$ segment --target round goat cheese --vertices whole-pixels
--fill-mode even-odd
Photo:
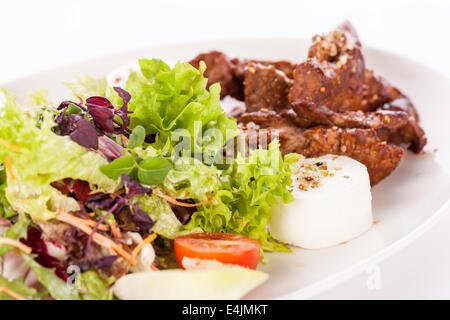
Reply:
[[[313,249],[328,247],[348,241],[367,231],[373,224],[369,175],[365,166],[357,161],[345,156],[327,155],[316,158],[305,158],[299,159],[293,171],[292,195],[296,199],[288,204],[281,204],[274,207],[271,221],[269,225],[270,234],[279,241],[304,248]]]

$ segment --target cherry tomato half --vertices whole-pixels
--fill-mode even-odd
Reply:
[[[184,257],[193,258],[215,260],[225,264],[231,264],[238,265],[252,269],[256,269],[260,256],[260,245],[259,241],[248,237],[233,234],[221,233],[197,233],[177,237],[174,242],[175,255],[179,265],[182,266],[182,261]]]

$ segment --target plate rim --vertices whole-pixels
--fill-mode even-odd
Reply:
[[[439,208],[432,213],[428,219],[413,230],[396,241],[377,252],[362,260],[351,265],[340,271],[306,286],[278,296],[272,299],[277,300],[306,299],[311,298],[344,282],[362,273],[369,266],[380,262],[386,259],[410,245],[442,219],[450,212],[450,196]],[[120,50],[92,57],[85,58],[68,63],[54,66],[41,71],[24,74],[0,82],[0,88],[24,81],[28,78],[35,77],[48,73],[56,73],[62,69],[70,69],[80,65],[92,63],[107,58],[117,58],[124,57],[142,52],[165,48],[167,49],[179,47],[196,46],[212,46],[225,43],[230,44],[242,42],[282,42],[309,41],[304,37],[243,37],[241,38],[230,38],[206,40],[171,42]],[[450,77],[445,73],[422,61],[419,61],[407,55],[368,45],[363,48],[363,52],[369,50],[377,54],[387,54],[393,57],[409,60],[408,62],[418,66],[443,78],[450,82]]]

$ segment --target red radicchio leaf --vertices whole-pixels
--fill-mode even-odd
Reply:
[[[41,237],[41,232],[38,228],[29,227],[27,231],[27,239],[20,238],[20,241],[32,249],[32,253],[37,255],[35,261],[45,267],[50,268],[55,268],[55,274],[60,278],[66,281],[68,277],[65,267],[62,264],[58,259],[48,254],[47,246],[44,241]]]
[[[67,178],[60,181],[51,182],[51,186],[55,188],[63,194],[70,196],[83,203],[83,204],[87,202],[90,198],[94,196],[90,187],[88,182],[81,180],[74,180],[70,178]]]
[[[71,139],[76,142],[80,145],[92,149],[98,149],[98,135],[94,125],[85,119],[82,119],[77,122],[77,127],[70,135]]]
[[[98,96],[95,96],[88,98],[86,101],[87,110],[89,111],[89,107],[93,107],[91,106],[98,107],[105,107],[110,109],[114,109],[114,107],[108,99],[104,97]]]

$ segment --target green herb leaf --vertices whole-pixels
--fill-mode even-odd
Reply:
[[[127,155],[129,156],[124,156],[116,159],[112,162],[106,165],[104,165],[100,167],[100,171],[106,175],[108,177],[115,180],[119,178],[122,174],[126,173],[125,174],[129,175],[136,165],[136,162],[133,156]]]
[[[70,103],[67,109],[67,113],[70,114],[78,114],[82,112],[82,109],[76,105],[71,103],[71,105]]]
[[[160,157],[150,158],[146,159],[139,163],[138,168],[138,178],[141,183],[148,185],[156,185],[163,182],[168,173],[173,167],[173,166],[169,161],[164,158]]]
[[[145,128],[143,126],[139,125],[133,129],[133,130],[130,136],[127,146],[128,148],[132,149],[136,147],[140,146],[144,143],[146,134]]]

